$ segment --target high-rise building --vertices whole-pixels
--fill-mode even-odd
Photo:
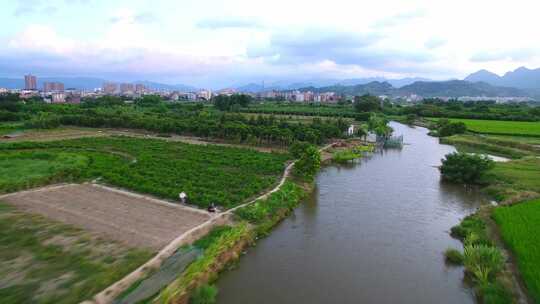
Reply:
[[[37,88],[37,77],[30,74],[24,76],[25,78],[25,90],[36,90]]]
[[[129,83],[122,83],[120,86],[120,90],[121,94],[126,94],[131,93],[132,95],[135,91],[135,86],[133,84]]]
[[[117,92],[118,86],[116,83],[104,83],[102,87],[102,89],[103,93],[108,94],[114,94]]]
[[[44,89],[42,90],[47,93],[50,92],[63,92],[64,90],[64,84],[59,82],[44,82],[43,85]]]
[[[135,92],[138,94],[144,93],[145,90],[145,86],[142,84],[136,84],[135,87]]]

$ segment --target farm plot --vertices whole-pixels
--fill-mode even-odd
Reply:
[[[540,122],[507,121],[487,120],[461,119],[450,119],[451,121],[456,122],[462,122],[466,125],[467,129],[473,132],[497,135],[512,135],[521,136],[540,137]]]
[[[2,200],[25,211],[36,213],[55,220],[91,231],[132,247],[140,247],[156,250],[161,248],[184,232],[206,221],[210,217],[206,212],[195,209],[163,202],[140,196],[134,196],[95,185],[88,184],[78,185],[67,185],[40,189],[33,191],[20,192],[5,196]]]
[[[501,234],[505,242],[516,256],[518,266],[529,291],[535,302],[540,302],[540,225],[540,199],[522,203],[506,207],[500,207],[495,209],[493,215],[494,219],[500,227]]]
[[[153,255],[151,250],[127,247],[121,243],[105,239],[75,227],[34,214],[24,212],[8,204],[0,202],[0,303],[5,304],[34,303],[45,304],[66,304],[77,303],[90,298],[96,293],[124,276],[141,265]]]
[[[25,142],[0,144],[0,158],[11,164],[9,172],[13,174],[0,176],[0,192],[9,192],[57,182],[83,180],[99,178],[105,183],[170,199],[176,199],[181,191],[186,192],[190,199],[190,203],[204,208],[213,203],[229,208],[242,203],[274,185],[282,173],[286,162],[290,156],[286,154],[264,153],[247,149],[209,145],[201,146],[161,140],[126,137],[101,137],[99,138],[85,138],[48,142]],[[37,166],[37,162],[41,164],[34,175],[14,174],[17,172],[28,172],[32,166]]]

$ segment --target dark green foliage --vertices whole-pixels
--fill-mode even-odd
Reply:
[[[230,111],[236,105],[238,109],[242,107],[247,107],[252,101],[252,97],[248,95],[242,94],[235,94],[230,96],[225,95],[221,95],[215,96],[212,100],[216,108],[223,111]]]
[[[440,137],[445,137],[457,134],[461,134],[465,133],[467,129],[465,124],[462,122],[452,122],[447,119],[440,119],[436,124],[437,135]]]
[[[303,155],[306,150],[311,144],[307,142],[300,141],[296,141],[289,147],[289,151],[291,155],[294,159],[298,159],[299,158]]]
[[[446,157],[442,161],[442,165],[439,169],[443,179],[453,182],[458,183],[473,184],[480,183],[486,172],[494,167],[494,161],[485,156],[481,155],[456,152],[444,156]]]
[[[162,134],[172,133],[184,135],[221,139],[238,143],[281,145],[288,145],[294,141],[307,141],[314,144],[321,144],[332,138],[342,138],[348,125],[339,120],[315,121],[308,123],[292,123],[270,117],[256,117],[249,119],[242,115],[221,112],[212,107],[206,106],[200,103],[195,104],[165,103],[157,96],[146,96],[135,101],[135,104],[125,104],[121,98],[106,96],[92,100],[85,99],[81,105],[71,104],[47,104],[40,102],[22,102],[19,97],[10,95],[4,109],[0,108],[0,120],[13,121],[27,120],[38,116],[40,112],[49,113],[47,117],[58,117],[60,124],[70,126],[142,129]],[[249,103],[249,96],[237,95],[229,97],[223,97],[239,106]]]
[[[195,290],[191,296],[189,303],[192,304],[212,304],[216,303],[216,298],[218,293],[218,289],[213,285],[208,285],[206,284],[199,287]]]
[[[157,106],[161,103],[163,102],[160,96],[158,95],[146,95],[136,100],[135,103],[137,106],[148,107]]]
[[[311,145],[305,148],[301,155],[296,162],[294,166],[294,174],[309,181],[313,180],[320,168],[321,160],[321,153],[315,146]]]
[[[445,252],[445,258],[448,263],[455,265],[462,265],[463,263],[463,257],[462,253],[458,250],[450,248],[448,248]]]
[[[371,95],[364,95],[362,96],[355,96],[354,99],[354,105],[355,109],[359,112],[372,112],[381,110],[381,100],[379,97]]]
[[[56,128],[60,126],[60,117],[57,115],[50,113],[45,112],[41,112],[25,123],[25,127],[27,128],[44,129],[51,129]]]

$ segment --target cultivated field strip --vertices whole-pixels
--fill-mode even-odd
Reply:
[[[287,165],[279,182],[274,188],[266,192],[254,199],[221,213],[217,214],[201,224],[179,235],[160,251],[160,252],[147,262],[120,280],[110,286],[96,295],[92,300],[86,301],[80,304],[105,304],[112,303],[115,298],[127,288],[140,279],[145,277],[149,269],[156,269],[160,267],[165,260],[175,253],[177,249],[186,244],[190,244],[210,231],[214,227],[218,225],[223,225],[230,222],[235,210],[245,207],[259,200],[267,199],[273,193],[279,191],[287,179],[290,175],[296,161]],[[333,146],[333,143],[318,149],[321,153]]]
[[[142,247],[154,249],[160,249],[184,232],[208,220],[210,216],[203,212],[182,206],[178,207],[165,202],[159,203],[154,199],[149,199],[141,196],[129,195],[121,191],[112,191],[104,187],[88,184],[76,185],[72,184],[61,187],[45,188],[38,191],[29,191],[3,196],[4,201],[26,211],[41,214],[49,218],[80,227],[134,247]]]

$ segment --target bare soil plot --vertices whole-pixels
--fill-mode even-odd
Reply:
[[[108,189],[98,185],[82,184],[46,188],[30,191],[16,193],[2,197],[6,203],[14,205],[25,211],[41,214],[49,218],[83,228],[89,231],[101,234],[107,238],[121,242],[131,246],[155,249],[160,249],[182,233],[208,220],[210,216],[203,211],[160,201],[145,197]]]

